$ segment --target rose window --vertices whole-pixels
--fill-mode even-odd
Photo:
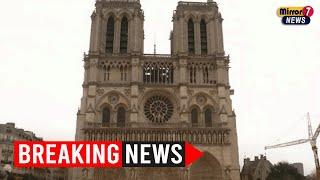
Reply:
[[[144,107],[145,116],[151,121],[157,123],[162,123],[166,122],[172,117],[173,113],[173,105],[171,101],[167,98],[162,96],[153,96],[146,101]]]

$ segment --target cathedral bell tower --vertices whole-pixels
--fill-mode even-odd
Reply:
[[[236,123],[236,117],[232,107],[231,95],[234,93],[229,84],[229,69],[230,57],[225,55],[223,44],[222,24],[223,20],[216,3],[211,0],[207,2],[188,2],[180,1],[173,15],[173,29],[171,33],[171,54],[157,54],[149,55],[143,53],[144,45],[144,14],[139,0],[97,0],[95,10],[91,17],[92,21],[89,53],[84,55],[84,70],[83,95],[81,101],[81,106],[77,114],[76,140],[97,141],[173,142],[188,141],[204,152],[204,156],[188,168],[132,168],[110,169],[74,169],[71,174],[73,180],[138,180],[142,179],[163,180],[197,180],[206,179],[229,180],[240,180]]]
[[[90,53],[105,54],[113,55],[124,54],[129,54],[133,53],[138,54],[142,54],[143,52],[144,30],[143,32],[144,15],[139,0],[97,0],[96,5],[96,9],[91,16],[92,20],[90,48]]]
[[[214,55],[217,53],[224,53],[223,41],[222,26],[222,22],[223,20],[220,13],[219,13],[217,4],[211,0],[206,3],[190,2],[179,2],[177,9],[174,13],[173,18],[173,30],[171,36],[172,52],[173,54],[186,53],[190,55],[204,56],[209,55]]]

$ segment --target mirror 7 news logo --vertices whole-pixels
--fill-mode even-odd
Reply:
[[[314,9],[310,6],[307,6],[303,7],[282,7],[278,8],[277,12],[277,16],[282,17],[282,23],[286,25],[305,25],[310,24],[311,20],[311,15],[312,17],[314,13]]]

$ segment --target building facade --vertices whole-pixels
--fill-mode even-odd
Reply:
[[[16,128],[14,123],[7,123],[5,124],[0,124],[0,153],[1,153],[0,157],[1,167],[8,166],[12,167],[11,168],[11,173],[12,173],[17,176],[21,176],[21,177],[27,174],[33,175],[37,177],[45,177],[44,170],[42,169],[28,169],[14,168],[13,163],[13,142],[18,140],[21,141],[42,141],[42,138],[37,137],[33,132],[27,131],[23,129]]]
[[[257,155],[253,161],[250,161],[250,158],[246,158],[244,161],[244,165],[241,172],[241,180],[266,180],[268,176],[271,171],[272,166],[273,167],[272,163],[268,160],[267,160],[266,156],[261,155],[260,158]]]
[[[43,141],[42,138],[36,136],[33,132],[27,131],[23,129],[17,128],[14,123],[8,123],[4,124],[0,124],[0,169],[0,179],[7,175],[4,169],[11,169],[10,172],[15,179],[21,179],[29,177],[30,178],[35,178],[39,180],[68,180],[68,170],[60,168],[56,169],[40,168],[15,168],[13,164],[13,148],[14,150],[13,143],[15,141]]]
[[[73,179],[93,179],[97,180],[114,179],[121,179],[172,180],[225,179],[240,180],[236,123],[236,117],[232,107],[232,102],[230,96],[234,94],[229,83],[229,57],[225,55],[223,43],[222,24],[223,20],[216,3],[210,0],[206,2],[179,2],[177,8],[173,14],[173,29],[171,33],[171,54],[166,55],[156,54],[144,54],[144,14],[139,0],[97,0],[95,9],[91,17],[92,21],[90,47],[89,53],[84,55],[84,66],[85,70],[81,106],[77,115],[76,140],[91,140],[154,141],[189,141],[204,152],[204,156],[190,167],[186,168],[127,168],[115,170],[111,169],[74,169],[70,174]]]

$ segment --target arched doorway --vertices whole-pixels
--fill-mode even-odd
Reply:
[[[220,165],[220,164],[216,158],[207,152],[205,152],[202,158],[201,158],[193,164],[190,168],[190,180],[221,180],[222,178],[222,169]]]
[[[98,168],[94,169],[94,180],[119,180],[126,179],[126,172],[124,168],[118,169],[111,169],[101,168]]]
[[[180,174],[181,174],[180,169],[181,168],[140,168],[137,173],[137,179],[146,180],[179,180]]]

